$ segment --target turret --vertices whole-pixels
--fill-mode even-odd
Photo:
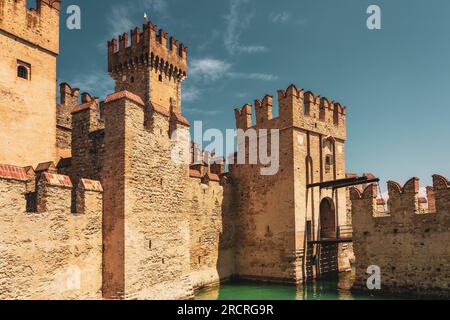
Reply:
[[[255,102],[256,118],[258,123],[263,123],[268,121],[272,119],[273,115],[273,97],[269,95],[267,95],[261,100],[255,100]]]
[[[247,104],[242,107],[243,108],[237,109],[235,109],[236,126],[238,129],[242,129],[244,130],[250,128],[252,125],[252,106],[251,104]]]
[[[80,90],[77,88],[72,88],[69,84],[65,83],[61,83],[60,86],[60,104],[66,106],[74,107],[78,104],[79,92]]]
[[[126,90],[133,93],[142,98],[148,106],[151,102],[159,105],[168,111],[172,111],[178,114],[181,113],[181,83],[187,76],[187,47],[172,37],[169,38],[167,31],[158,28],[151,21],[143,25],[142,31],[138,28],[132,29],[129,36],[126,32],[117,39],[113,39],[108,42],[108,71],[116,83],[115,92]]]
[[[316,95],[310,91],[305,92],[304,89],[298,89],[295,85],[291,85],[285,90],[278,90],[279,117],[273,118],[273,97],[266,94],[262,100],[255,100],[255,117],[256,123],[252,125],[252,104],[246,104],[241,108],[235,109],[236,125],[237,129],[247,129],[253,126],[258,129],[269,128],[299,127],[327,136],[331,136],[340,140],[346,140],[346,109],[341,104]]]

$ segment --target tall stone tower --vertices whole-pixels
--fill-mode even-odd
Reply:
[[[249,104],[235,111],[237,128],[245,131],[248,138],[245,145],[247,154],[249,149],[249,143],[259,141],[265,133],[259,129],[279,129],[279,170],[277,174],[266,176],[261,175],[262,164],[238,164],[231,167],[230,173],[240,195],[238,213],[236,248],[236,269],[239,276],[245,278],[254,278],[278,282],[297,283],[314,276],[314,273],[332,271],[338,267],[329,261],[337,255],[337,245],[315,247],[312,242],[328,239],[336,239],[341,228],[346,225],[346,189],[332,190],[307,187],[311,184],[345,178],[346,109],[339,104],[298,89],[293,85],[286,90],[278,91],[279,117],[272,118],[273,97],[268,95],[262,100],[255,100],[256,124],[252,125],[252,105]],[[250,134],[253,128],[257,131],[254,135]],[[272,137],[269,131],[269,146]]]
[[[0,66],[0,112],[1,116],[0,137],[0,163],[7,163],[22,166],[32,165],[56,159],[56,62],[59,51],[59,30],[60,0],[36,0],[35,8],[27,9],[27,0],[0,0]]]
[[[115,82],[115,92],[126,90],[131,92],[142,98],[145,103],[151,103],[151,108],[167,112],[181,113],[181,82],[186,77],[187,67],[187,48],[173,38],[168,39],[168,34],[161,28],[158,32],[156,25],[149,23],[144,25],[142,32],[137,28],[130,31],[131,45],[129,43],[129,37],[127,33],[119,36],[118,47],[116,38],[108,43],[108,70]]]
[[[189,298],[193,293],[190,278],[189,223],[185,192],[188,187],[189,164],[173,162],[172,153],[177,142],[171,139],[173,131],[188,133],[189,123],[181,114],[180,90],[187,71],[187,49],[172,38],[167,47],[167,34],[162,30],[156,31],[156,26],[150,23],[144,25],[142,32],[138,29],[131,31],[131,46],[127,34],[119,37],[119,48],[115,39],[108,43],[109,72],[116,82],[116,92],[108,96],[103,105],[105,124],[104,146],[105,152],[101,175],[101,180],[104,188],[103,243],[104,247],[103,262],[103,293],[106,298],[163,299],[168,298]]]

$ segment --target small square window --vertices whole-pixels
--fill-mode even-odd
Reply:
[[[31,65],[22,61],[17,60],[17,75],[18,77],[23,79],[30,80],[31,78]]]

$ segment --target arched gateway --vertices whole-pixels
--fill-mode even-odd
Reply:
[[[320,208],[320,235],[321,239],[334,239],[337,237],[336,228],[336,212],[334,203],[331,198],[325,198],[321,201]]]

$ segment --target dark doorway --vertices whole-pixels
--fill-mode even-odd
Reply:
[[[336,225],[335,206],[333,200],[329,198],[322,199],[320,206],[320,233],[321,239],[335,239],[337,235],[336,234]]]

